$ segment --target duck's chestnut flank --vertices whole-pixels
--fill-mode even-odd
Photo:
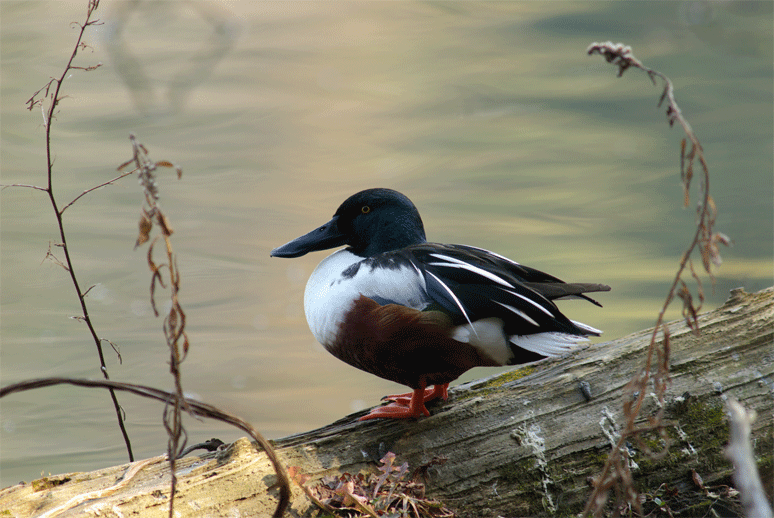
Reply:
[[[438,397],[446,398],[447,384],[472,367],[520,364],[568,353],[573,347],[602,331],[566,318],[552,301],[563,298],[581,298],[600,305],[585,293],[611,290],[606,284],[569,283],[486,250],[469,246],[428,243],[419,211],[405,195],[391,189],[368,189],[351,196],[341,205],[328,223],[272,251],[274,257],[297,257],[313,251],[347,246],[324,259],[312,274],[306,286],[304,302],[306,316],[312,333],[329,352],[352,366],[412,388],[412,393],[388,397],[392,403],[377,408],[361,419],[418,417],[429,414],[423,403]]]

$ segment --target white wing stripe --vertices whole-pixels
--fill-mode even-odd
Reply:
[[[437,276],[428,271],[427,274],[431,276],[444,288],[454,301],[457,305],[457,306],[461,311],[465,318],[468,323],[472,326],[472,323],[465,310],[463,306],[459,300],[450,288],[443,283]]]
[[[443,254],[435,253],[431,253],[430,255],[439,259],[445,260],[451,262],[451,263],[462,264],[468,264],[463,261]]]
[[[538,323],[522,311],[509,305],[496,301],[495,302],[500,305],[522,318],[526,321],[537,327],[541,327]]]
[[[536,307],[552,318],[554,318],[554,315],[542,305],[526,296],[509,290],[504,290],[509,293],[519,298],[520,298]]]
[[[587,331],[591,332],[593,334],[601,335],[603,332],[600,330],[586,324],[573,320],[571,320],[572,323],[581,329]]]
[[[418,278],[422,278],[422,273],[418,266],[415,264],[413,260],[409,259],[409,263],[417,274]]]
[[[477,274],[489,279],[501,285],[508,287],[513,288],[512,284],[497,276],[483,269],[456,259],[439,254],[429,254],[437,258],[450,261],[449,263],[444,263],[438,262],[428,263],[429,265],[456,268],[461,268]]]

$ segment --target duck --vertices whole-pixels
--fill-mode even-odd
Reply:
[[[609,285],[594,283],[570,283],[487,250],[471,246],[428,242],[418,209],[405,194],[386,188],[371,188],[352,195],[341,204],[330,221],[271,251],[271,257],[294,258],[313,252],[342,247],[321,261],[309,278],[304,291],[304,311],[311,333],[328,352],[351,366],[410,388],[409,393],[384,396],[387,403],[376,407],[359,419],[414,419],[430,415],[425,403],[448,397],[448,385],[472,367],[517,365],[565,355],[603,331],[564,316],[553,301],[576,297],[602,307],[586,293],[610,291]]]

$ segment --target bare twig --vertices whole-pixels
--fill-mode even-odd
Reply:
[[[251,436],[260,446],[266,454],[271,463],[278,477],[279,495],[278,505],[273,516],[277,518],[282,516],[289,502],[291,493],[288,475],[285,470],[270,443],[252,426],[238,417],[218,408],[192,399],[184,398],[185,405],[199,417],[214,419],[227,423],[242,430]],[[167,404],[178,397],[176,393],[169,392],[142,385],[124,383],[107,380],[90,380],[70,378],[44,378],[25,381],[0,388],[0,398],[11,394],[28,390],[64,384],[91,388],[95,387],[104,388],[113,391],[126,391],[142,397],[154,399]]]
[[[588,54],[600,54],[609,62],[618,67],[618,78],[631,67],[645,71],[655,86],[657,77],[665,84],[658,105],[667,104],[666,116],[670,127],[676,122],[684,129],[685,137],[681,142],[681,179],[683,184],[684,206],[690,203],[689,191],[696,161],[700,165],[702,174],[701,199],[697,208],[698,224],[693,238],[683,255],[653,329],[644,367],[628,384],[624,396],[624,414],[626,422],[620,437],[610,454],[601,474],[596,479],[594,489],[584,510],[584,516],[601,513],[609,489],[614,488],[617,496],[617,508],[627,507],[642,516],[641,503],[633,484],[628,462],[621,462],[621,456],[626,455],[625,443],[633,438],[641,445],[640,436],[647,431],[658,431],[665,440],[663,417],[664,399],[669,380],[669,330],[664,320],[665,312],[676,295],[683,300],[683,315],[688,327],[698,334],[699,330],[697,316],[704,299],[701,283],[693,268],[690,257],[694,250],[699,249],[704,269],[714,285],[714,276],[710,264],[719,265],[721,261],[716,243],[729,244],[730,240],[723,234],[713,231],[717,209],[709,191],[709,172],[701,144],[676,103],[673,84],[669,78],[660,72],[647,67],[634,56],[629,46],[619,43],[591,43],[587,50]],[[653,381],[659,409],[645,426],[636,424],[651,381]],[[697,281],[699,305],[695,307],[693,297],[682,276],[686,269],[690,269],[691,275]],[[658,343],[659,330],[662,334],[661,348]]]
[[[64,211],[76,202],[82,197],[87,194],[95,190],[99,189],[108,185],[113,185],[116,181],[134,173],[136,171],[134,170],[123,173],[114,178],[103,183],[85,190],[79,195],[71,201],[60,210],[60,214],[64,213]]]
[[[122,364],[122,357],[120,351],[120,347],[116,344],[110,340],[106,338],[102,338],[102,340],[107,342],[109,343],[116,354],[119,364]]]
[[[69,273],[83,313],[75,318],[85,323],[94,341],[97,350],[101,371],[105,379],[109,378],[101,341],[91,321],[85,299],[86,294],[81,289],[71,258],[63,222],[63,213],[75,200],[59,210],[54,188],[53,177],[54,160],[51,147],[51,134],[52,124],[58,104],[65,96],[60,95],[61,86],[72,69],[88,71],[98,68],[101,64],[85,67],[74,66],[73,63],[79,51],[87,47],[83,40],[86,29],[93,25],[101,25],[100,20],[91,18],[99,5],[99,0],[89,0],[85,22],[82,24],[74,23],[79,29],[77,40],[70,57],[61,75],[57,78],[51,78],[45,85],[35,92],[27,102],[29,111],[38,105],[43,115],[45,134],[47,169],[47,183],[45,188],[33,185],[17,184],[5,186],[24,187],[43,191],[47,193],[57,220],[61,240],[57,245],[63,249],[65,258],[62,262],[52,254],[50,244],[46,258],[51,258]],[[114,391],[110,390],[110,395],[114,406],[119,427],[124,440],[130,461],[134,460],[131,444],[124,422],[123,413]]]
[[[55,264],[61,267],[65,270],[69,272],[70,268],[53,254],[51,250],[51,243],[49,240],[49,244],[46,256],[44,258],[41,264],[47,260],[51,260]],[[62,246],[58,244],[54,246]]]
[[[46,188],[34,185],[24,184],[0,184],[0,190],[4,190],[6,188],[10,187],[14,187],[29,188],[42,191],[47,192]]]

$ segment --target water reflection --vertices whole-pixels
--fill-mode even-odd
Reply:
[[[102,42],[117,75],[126,86],[137,109],[144,114],[163,112],[169,109],[176,113],[182,109],[195,88],[208,79],[220,62],[233,48],[240,29],[239,20],[222,4],[199,1],[189,2],[119,1],[110,4],[102,37]],[[149,75],[145,68],[145,57],[139,59],[131,45],[138,40],[147,37],[148,30],[163,34],[163,47],[155,49],[156,55],[169,52],[172,45],[175,49],[169,56],[172,66],[161,76]],[[181,36],[175,32],[177,18],[183,18],[188,29],[199,24],[203,25],[198,30],[200,38],[196,43],[199,50],[193,49],[179,40]],[[165,90],[163,103],[158,97],[158,89]],[[142,21],[130,26],[131,19],[140,16]],[[146,53],[149,48],[144,44]]]

